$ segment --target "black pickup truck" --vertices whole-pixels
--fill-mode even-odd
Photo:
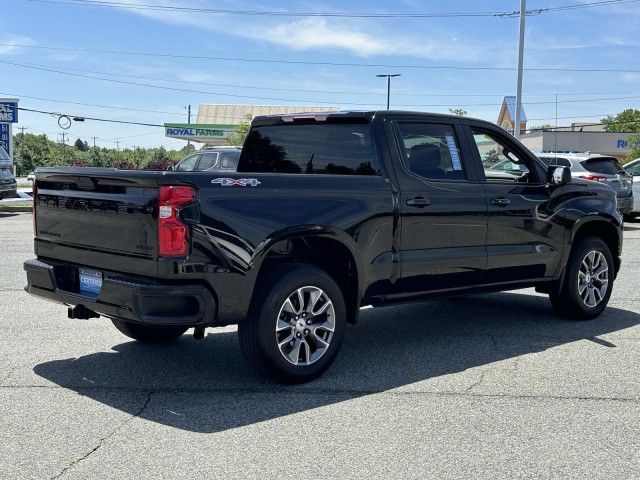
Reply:
[[[123,334],[140,341],[170,341],[192,328],[197,339],[209,327],[238,324],[240,345],[248,361],[261,372],[284,382],[303,382],[319,376],[335,360],[347,325],[357,321],[359,309],[446,295],[533,287],[549,295],[553,306],[560,314],[577,319],[594,318],[606,308],[620,264],[622,221],[613,190],[599,183],[573,179],[565,166],[546,166],[505,131],[485,121],[426,113],[383,111],[269,116],[255,118],[242,151],[237,173],[123,171],[91,168],[45,168],[37,170],[34,194],[35,259],[25,262],[29,293],[68,305],[69,318],[108,317]],[[491,176],[491,165],[506,160],[522,165],[520,176]]]

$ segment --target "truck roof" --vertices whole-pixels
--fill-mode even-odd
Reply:
[[[454,119],[459,119],[460,117],[455,115],[438,113],[411,111],[395,110],[350,110],[346,111],[308,112],[257,116],[253,119],[252,126],[260,126],[275,125],[285,123],[298,123],[313,122],[338,121],[342,119],[348,119],[352,121],[369,122],[375,117],[398,116],[422,116],[431,118]],[[472,118],[467,118],[472,120],[489,124],[495,126],[493,123],[478,119]]]

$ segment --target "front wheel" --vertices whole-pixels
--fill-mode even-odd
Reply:
[[[576,319],[592,319],[599,315],[606,307],[611,295],[615,273],[613,258],[609,248],[605,242],[599,238],[593,237],[585,237],[577,241],[572,251],[566,269],[563,287],[560,292],[550,294],[550,299],[553,306],[560,314]]]
[[[286,383],[300,383],[312,380],[322,374],[336,358],[345,333],[346,311],[343,295],[335,281],[325,271],[313,266],[296,266],[290,265],[276,271],[258,285],[250,314],[239,325],[238,331],[241,349],[247,360],[253,367],[264,375]]]
[[[146,343],[159,343],[168,342],[176,339],[185,333],[188,329],[188,327],[175,326],[147,325],[115,319],[110,319],[118,331],[128,337]]]

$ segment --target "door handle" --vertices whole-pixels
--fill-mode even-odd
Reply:
[[[506,198],[495,198],[490,202],[494,205],[503,207],[507,206],[512,202],[508,199]]]
[[[412,206],[418,208],[423,208],[430,205],[431,204],[431,200],[427,198],[421,197],[414,197],[414,198],[407,200],[406,203],[408,206]]]

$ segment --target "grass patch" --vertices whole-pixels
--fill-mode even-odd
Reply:
[[[0,212],[32,212],[34,208],[30,205],[0,205]]]

